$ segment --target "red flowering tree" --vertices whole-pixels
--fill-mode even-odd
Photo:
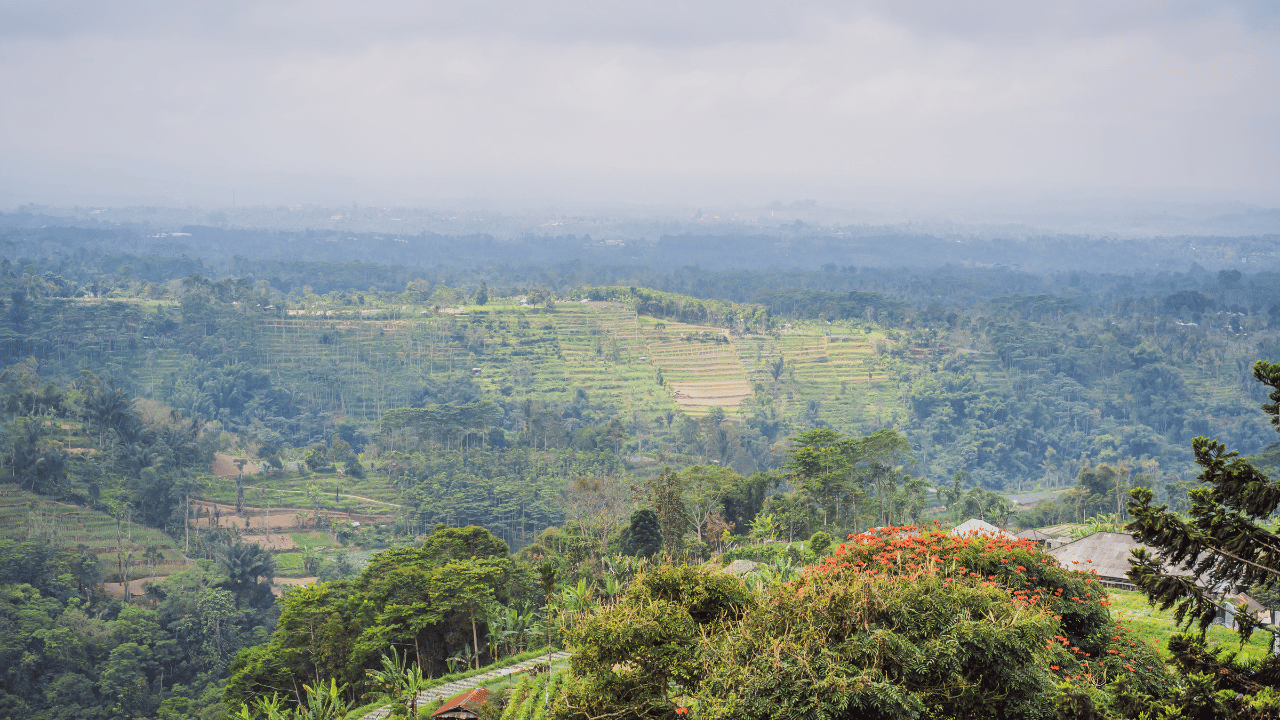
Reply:
[[[1109,691],[1120,680],[1124,696],[1160,696],[1167,675],[1152,651],[1110,618],[1105,591],[1091,571],[1064,569],[1031,542],[991,538],[962,539],[934,531],[916,533],[914,528],[892,528],[853,537],[822,564],[808,568],[800,579],[772,589],[737,624],[704,645],[704,673],[693,714],[700,717],[747,718],[794,716],[891,718],[946,717],[1036,718],[1048,716],[1073,693],[1084,693],[1083,704],[1109,703]]]
[[[630,717],[674,718],[994,718],[1103,717],[1094,711],[1126,713],[1125,703],[1148,703],[1163,696],[1170,677],[1152,650],[1111,619],[1106,593],[1091,570],[1066,570],[1033,543],[992,537],[958,538],[937,531],[891,528],[851,537],[823,562],[805,569],[798,579],[761,588],[752,598],[738,595],[739,580],[692,569],[661,570],[637,582],[624,602],[595,614],[574,636],[573,676],[553,708],[557,717],[579,720]]]

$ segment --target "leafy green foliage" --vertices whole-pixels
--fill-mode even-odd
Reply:
[[[553,710],[556,717],[591,719],[611,712],[636,717],[671,717],[674,706],[668,692],[671,682],[692,686],[699,675],[698,650],[703,630],[740,617],[751,601],[738,579],[698,567],[662,568],[637,577],[622,601],[589,617],[569,632],[568,641],[578,648],[571,660],[573,679],[555,699]]]
[[[1144,487],[1134,488],[1128,507],[1135,520],[1129,527],[1137,538],[1158,549],[1158,556],[1143,549],[1136,551],[1128,577],[1162,610],[1176,605],[1175,618],[1187,627],[1198,625],[1200,637],[1182,636],[1170,639],[1169,649],[1188,683],[1184,700],[1201,706],[1208,717],[1264,717],[1248,707],[1252,702],[1269,713],[1280,709],[1280,657],[1270,656],[1256,664],[1236,661],[1234,655],[1206,649],[1203,642],[1205,631],[1223,609],[1220,593],[1225,588],[1261,586],[1268,589],[1280,586],[1280,534],[1261,526],[1280,506],[1280,486],[1222,443],[1201,436],[1192,441],[1196,462],[1204,469],[1197,479],[1204,485],[1189,492],[1191,505],[1186,519],[1168,511],[1168,506],[1153,506],[1153,491]],[[1280,428],[1280,365],[1260,360],[1252,368],[1256,380],[1270,389],[1263,407],[1272,425]],[[1280,638],[1280,629],[1233,608],[1226,608],[1236,616],[1242,640],[1260,627]]]
[[[1106,711],[1136,697],[1159,700],[1166,696],[1168,679],[1154,653],[1108,616],[1106,593],[1092,573],[1065,570],[1031,542],[986,538],[961,539],[937,532],[893,528],[852,538],[828,559],[791,578],[757,585],[753,595],[735,578],[692,567],[661,569],[638,577],[621,603],[599,610],[569,632],[578,647],[569,681],[552,706],[557,717],[582,718],[618,715],[675,718],[681,708],[695,716],[722,717],[848,716],[893,718],[970,716],[976,712],[1005,718],[1050,716],[1055,706],[1087,705]]]
[[[660,551],[663,546],[663,537],[659,517],[653,510],[645,508],[634,511],[630,518],[630,522],[623,535],[623,553],[631,556],[647,558],[651,557]]]
[[[517,567],[507,555],[507,545],[479,527],[453,528],[441,526],[419,547],[396,547],[377,554],[355,580],[324,582],[291,590],[282,599],[280,620],[268,643],[248,649],[232,662],[225,702],[234,707],[255,697],[269,695],[272,688],[294,688],[318,678],[334,678],[347,685],[348,700],[364,680],[366,670],[381,668],[381,658],[390,651],[402,652],[405,664],[410,659],[429,676],[445,670],[449,658],[465,646],[484,649],[477,641],[486,634],[494,603],[513,605],[530,595],[532,580],[527,569]],[[288,701],[295,706],[307,700],[294,692]]]

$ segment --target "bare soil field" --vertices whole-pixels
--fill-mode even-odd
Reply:
[[[196,500],[191,503],[199,508],[200,517],[192,521],[193,527],[206,528],[212,527],[214,511],[216,507],[219,515],[219,524],[225,526],[229,524],[243,530],[256,531],[283,529],[301,527],[310,523],[309,518],[301,511],[295,508],[282,508],[278,510],[272,510],[265,520],[261,508],[256,508],[246,505],[244,515],[237,515],[233,505]],[[331,513],[334,519],[345,518],[345,514]]]
[[[217,453],[210,469],[216,478],[234,478],[241,474],[256,474],[260,472],[260,465],[247,458],[239,458],[221,453]],[[243,459],[247,461],[242,472],[235,463],[236,459]]]
[[[223,526],[232,525],[244,532],[275,532],[292,528],[308,527],[314,524],[311,511],[306,511],[296,508],[287,508],[273,509],[264,521],[263,508],[245,505],[243,515],[237,515],[233,504],[216,503],[202,500],[192,500],[192,504],[200,508],[200,517],[192,521],[192,527],[207,528],[212,527],[214,510],[217,509],[219,516],[219,524]],[[358,513],[350,514],[337,510],[321,510],[321,517],[333,522],[349,522],[356,521],[367,524],[387,521],[385,517],[364,515]]]
[[[314,577],[291,578],[285,578],[279,577],[275,578],[272,588],[272,592],[277,596],[283,595],[285,586],[292,587],[303,587],[313,584],[318,581],[318,577]]]
[[[131,595],[136,597],[145,595],[144,584],[154,582],[160,582],[164,580],[164,576],[156,576],[135,580],[131,580],[129,584]],[[108,595],[114,598],[122,598],[125,596],[123,583],[104,583],[104,588]]]
[[[671,383],[677,403],[682,407],[737,407],[745,399],[750,397],[754,394],[749,384],[744,380],[714,381]]]

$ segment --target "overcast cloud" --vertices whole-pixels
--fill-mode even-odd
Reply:
[[[1280,205],[1280,28],[1274,3],[1110,2],[941,2],[278,2],[119,2],[0,2],[0,204],[135,201],[228,204],[233,189],[242,202],[426,203],[448,198],[701,203],[814,197],[833,203],[875,192],[1081,192]]]

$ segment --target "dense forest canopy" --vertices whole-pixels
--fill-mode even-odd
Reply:
[[[810,592],[835,604],[894,583],[882,576],[814,577],[775,593],[803,564],[867,552],[838,543],[873,528],[981,518],[1001,525],[1124,524],[1129,489],[1142,486],[1180,512],[1194,502],[1192,438],[1210,435],[1275,468],[1280,447],[1257,413],[1267,396],[1250,375],[1255,359],[1280,357],[1280,282],[1268,237],[1237,243],[1245,263],[1167,253],[1184,240],[955,240],[797,227],[756,235],[670,235],[642,243],[599,244],[589,238],[413,235],[192,226],[164,237],[143,237],[139,228],[43,227],[5,215],[0,226],[0,407],[4,414],[4,537],[0,549],[5,620],[21,631],[6,638],[0,716],[215,718],[274,692],[289,706],[357,703],[365,673],[411,661],[428,677],[496,661],[567,638],[594,651],[573,661],[581,685],[566,690],[556,712],[567,718],[614,693],[631,693],[639,714],[668,717],[667,681],[713,656],[747,669],[760,653],[759,632],[805,648],[823,623],[792,633],[779,625]],[[1079,587],[1086,577],[1056,573],[1030,547],[939,546],[987,579],[894,565],[913,589],[901,603],[860,609],[876,622],[897,622],[922,608],[994,614],[1023,647],[1012,676],[1030,693],[1085,677],[1080,658],[1038,648],[1056,634],[1103,652],[1104,604],[1031,616],[1007,594]],[[681,651],[652,661],[636,688],[612,676],[607,626],[670,639]],[[885,665],[874,679],[906,716],[950,695],[940,669],[915,683]],[[725,668],[688,687],[683,699],[722,716],[749,716],[767,689],[754,686],[734,704],[711,697],[742,680]],[[769,574],[755,586],[653,568],[655,562],[699,563],[713,559],[763,561]],[[1037,570],[1038,586],[988,569],[993,552]],[[1033,270],[1010,261],[1031,247],[1062,263]],[[841,625],[839,653],[862,658],[860,632]],[[272,600],[280,579],[324,581]],[[1130,691],[1159,695],[1160,672],[1152,669]],[[928,624],[904,630],[902,649],[925,642]],[[704,618],[689,591],[721,595]],[[997,691],[974,680],[972,703]],[[713,635],[701,635],[708,621],[729,622]],[[833,670],[824,683],[855,682]]]

